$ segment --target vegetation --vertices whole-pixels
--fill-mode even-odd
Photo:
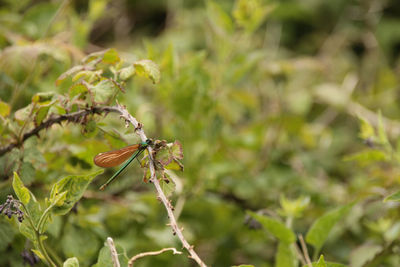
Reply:
[[[138,266],[272,266],[281,267],[314,266],[323,267],[400,266],[400,237],[399,189],[400,166],[399,77],[400,12],[396,0],[334,1],[255,0],[155,1],[100,0],[80,1],[39,1],[24,0],[0,2],[0,214],[0,266],[97,266]],[[99,153],[146,141],[146,137],[154,139],[152,145],[103,191],[98,190],[116,170],[96,167],[92,158]]]

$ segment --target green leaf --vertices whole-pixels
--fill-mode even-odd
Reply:
[[[79,267],[79,262],[77,258],[75,257],[71,258],[69,258],[63,263],[63,267]]]
[[[7,103],[0,100],[0,116],[5,117],[9,116],[11,109],[9,105]]]
[[[379,253],[383,250],[382,246],[377,244],[365,243],[351,252],[350,257],[350,266],[355,267],[360,267],[365,266],[365,264],[371,260]]]
[[[251,211],[248,211],[248,214],[262,224],[265,229],[267,230],[277,238],[281,241],[286,243],[289,244],[295,242],[296,238],[294,233],[281,222],[274,219],[270,217],[262,215],[260,215]]]
[[[247,32],[251,33],[255,31],[261,24],[265,20],[266,16],[274,10],[275,6],[271,4],[269,5],[263,5],[263,1],[259,0],[237,0],[233,11],[233,15],[238,25],[244,28]]]
[[[141,60],[134,63],[134,66],[136,70],[136,72],[139,76],[143,76],[148,78],[152,80],[154,84],[155,83],[158,83],[160,80],[160,72],[159,68],[157,64],[150,60]]]
[[[90,88],[90,89],[94,95],[94,100],[96,103],[105,104],[109,102],[115,94],[115,86],[113,82],[107,79],[103,79],[95,85]]]
[[[69,89],[69,94],[70,98],[72,98],[76,96],[81,94],[89,92],[87,86],[81,83],[80,83],[72,85]]]
[[[326,263],[325,262],[324,257],[325,256],[321,255],[316,265],[316,267],[327,267]]]
[[[306,241],[310,244],[314,246],[318,252],[322,246],[325,242],[329,235],[332,229],[341,218],[344,217],[351,208],[353,204],[349,204],[338,208],[323,215],[315,221],[309,230],[306,236]]]
[[[14,172],[14,176],[12,184],[14,191],[16,194],[19,200],[25,205],[29,203],[30,198],[30,194],[29,190],[25,187],[20,178],[16,172]]]
[[[29,105],[16,111],[14,115],[15,119],[21,123],[22,123],[28,120],[30,117],[32,109],[32,104],[29,104]]]
[[[184,169],[184,168],[183,164],[179,162],[179,161],[174,158],[170,163],[165,166],[165,169],[172,170],[183,171]]]
[[[276,262],[275,267],[297,267],[298,265],[296,256],[294,253],[293,248],[291,245],[284,242],[279,242],[278,250],[276,254]]]
[[[109,49],[104,53],[103,60],[102,58],[103,63],[112,64],[114,65],[120,61],[120,58],[117,51],[114,49]]]
[[[45,106],[41,106],[35,113],[35,125],[39,125],[46,117],[51,106],[52,105],[49,105]]]
[[[160,185],[163,191],[167,197],[170,197],[176,189],[176,186],[172,179],[169,178],[168,174],[164,172],[163,175],[164,176],[163,179],[160,179]]]
[[[46,104],[50,103],[55,94],[54,92],[42,92],[35,94],[32,98],[32,102],[36,103],[37,104]]]
[[[58,206],[54,206],[52,210],[54,214],[59,215],[63,215],[69,212],[69,211],[74,205],[82,196],[87,187],[90,183],[95,177],[103,172],[103,170],[99,170],[93,173],[85,175],[74,175],[68,176],[62,179],[55,184],[52,189],[50,195],[50,202],[52,203],[56,202],[61,201],[58,197],[62,192],[66,192],[65,198],[63,201],[62,205]]]
[[[373,138],[375,135],[375,131],[372,125],[365,119],[361,117],[359,117],[361,125],[360,126],[360,131],[359,136],[364,140],[368,140],[366,139]]]
[[[12,227],[10,223],[0,220],[0,252],[4,251],[12,241],[14,239],[15,231]]]
[[[174,158],[179,159],[177,160],[182,160],[184,156],[183,155],[183,149],[182,144],[178,141],[176,140],[173,144],[171,148],[172,156],[173,154]]]
[[[340,263],[330,262],[325,261],[325,266],[330,267],[347,267],[349,266]],[[315,267],[319,267],[318,264],[318,262],[312,262],[312,266]],[[309,265],[304,265],[301,267],[309,267]]]
[[[46,262],[46,260],[40,251],[35,249],[31,249],[42,261]]]
[[[19,226],[19,232],[31,241],[34,242],[36,239],[35,231],[32,227],[27,220],[26,218]]]
[[[119,72],[119,76],[121,80],[126,80],[128,79],[135,74],[135,67],[132,65],[129,66],[124,68],[122,68]]]
[[[400,201],[400,191],[397,192],[392,194],[384,199],[383,202],[394,201]]]
[[[208,18],[210,18],[211,22],[214,27],[214,28],[218,29],[217,32],[221,32],[221,30],[224,34],[231,33],[232,33],[234,28],[232,20],[230,16],[222,9],[220,5],[215,2],[211,0],[207,0],[207,10]]]
[[[89,229],[80,228],[75,226],[71,224],[68,224],[63,231],[64,231],[63,237],[60,241],[63,253],[68,257],[75,257],[79,258],[83,266],[89,266],[88,262],[97,254],[100,247],[101,243],[96,234]]]

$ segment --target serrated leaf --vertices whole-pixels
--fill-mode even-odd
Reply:
[[[171,148],[172,154],[176,159],[181,160],[182,160],[184,156],[183,155],[183,149],[182,144],[178,141],[176,140],[173,144]]]
[[[52,202],[56,201],[57,197],[60,192],[67,192],[64,202],[61,206],[55,206],[52,210],[54,214],[59,215],[63,215],[69,212],[69,211],[74,205],[82,196],[87,187],[90,183],[95,177],[103,172],[103,170],[99,170],[93,173],[85,175],[74,175],[68,176],[62,179],[55,184],[52,189],[50,195],[50,201]]]
[[[83,70],[78,72],[72,77],[72,81],[75,82],[81,79],[83,79],[90,82],[91,81],[93,80],[97,73],[98,72],[86,70]]]
[[[296,256],[293,251],[293,248],[290,247],[292,246],[284,242],[279,242],[278,250],[276,254],[276,262],[275,267],[297,267],[298,265]]]
[[[9,105],[7,103],[0,100],[0,116],[5,117],[9,116],[11,109]]]
[[[107,79],[103,79],[95,85],[90,88],[90,89],[94,96],[94,101],[97,103],[101,104],[105,104],[109,102],[115,94],[115,86],[111,81]]]
[[[82,94],[88,92],[88,90],[87,86],[81,83],[80,83],[72,85],[69,89],[69,94],[70,98],[72,98],[80,94]]]
[[[158,83],[160,79],[160,72],[159,68],[157,64],[150,60],[142,60],[135,62],[134,65],[136,72],[139,76],[143,76],[148,78],[152,80],[154,84],[155,83]]]
[[[126,80],[128,79],[135,74],[135,67],[132,65],[129,66],[124,68],[122,68],[119,72],[119,76],[121,80]]]
[[[78,65],[73,67],[67,71],[63,73],[57,78],[56,82],[56,86],[58,86],[68,77],[77,72],[85,69],[85,66],[81,65]]]
[[[54,92],[43,92],[35,94],[32,98],[32,102],[39,104],[47,104],[51,101],[55,94]]]
[[[350,209],[353,206],[349,204],[338,208],[332,211],[326,213],[316,220],[310,228],[306,236],[306,241],[310,244],[314,246],[317,251],[321,250],[320,249],[327,239],[332,229],[341,218],[345,216]]]
[[[46,117],[48,113],[51,106],[52,105],[47,105],[49,106],[43,106],[38,109],[35,113],[35,125],[40,125],[42,122]]]
[[[163,191],[167,197],[171,196],[175,191],[176,190],[176,186],[172,179],[169,178],[168,174],[164,172],[163,175],[164,176],[160,181],[160,185]]]
[[[296,238],[295,234],[281,222],[274,219],[270,217],[258,214],[248,210],[248,214],[262,224],[262,226],[278,239],[283,242],[287,243],[288,244],[295,242]]]
[[[25,187],[21,180],[19,176],[16,172],[14,172],[14,176],[12,184],[14,191],[16,194],[19,200],[25,205],[29,203],[30,198],[30,194],[29,190]]]
[[[29,118],[30,118],[32,108],[32,104],[29,104],[29,105],[16,111],[14,115],[15,119],[20,122],[24,122]]]
[[[111,64],[115,64],[119,62],[120,60],[120,58],[117,51],[114,49],[110,49],[105,52],[102,60],[104,63]]]
[[[71,258],[69,258],[63,263],[63,267],[79,267],[79,262],[77,258],[75,257]]]
[[[173,160],[167,165],[163,167],[165,167],[165,169],[172,170],[182,171],[184,170],[184,166],[179,161],[175,159],[171,159]]]

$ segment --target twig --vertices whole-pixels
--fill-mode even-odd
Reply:
[[[312,263],[308,253],[307,247],[304,240],[302,235],[300,234],[298,237],[300,242],[304,257],[309,267],[312,267]]]
[[[21,139],[10,143],[9,145],[0,148],[0,157],[13,149],[13,148],[21,146],[25,140],[35,135],[37,136],[41,130],[46,129],[53,125],[53,124],[60,123],[64,121],[75,122],[79,122],[81,118],[91,114],[100,114],[106,112],[120,112],[114,107],[105,106],[107,107],[94,107],[75,112],[67,114],[59,115],[52,115],[46,120],[40,124],[38,126],[23,134]]]
[[[111,237],[108,237],[107,239],[107,243],[110,249],[112,261],[113,261],[113,267],[120,267],[119,259],[118,258],[118,254],[115,247],[113,240]]]
[[[60,123],[64,121],[75,122],[79,122],[81,118],[91,114],[98,114],[112,112],[119,113],[122,118],[128,123],[132,124],[143,142],[147,141],[147,138],[140,124],[134,117],[130,115],[126,108],[118,104],[117,106],[93,107],[72,113],[61,115],[52,115],[46,120],[39,125],[23,135],[21,139],[11,143],[9,145],[0,148],[0,157],[14,148],[22,145],[24,141],[33,136],[38,135],[40,131],[49,127],[56,123]],[[196,261],[199,266],[206,267],[206,265],[200,258],[194,250],[192,246],[188,243],[183,235],[182,230],[178,225],[172,210],[172,206],[162,190],[156,175],[154,161],[152,154],[152,148],[148,145],[149,159],[149,167],[151,175],[150,181],[154,184],[158,195],[158,199],[163,203],[167,211],[170,222],[169,224],[173,231],[173,233],[177,235],[184,247],[189,253],[191,258]]]
[[[166,251],[170,251],[169,250],[173,251],[173,254],[181,254],[183,253],[179,251],[174,248],[164,248],[158,251],[154,251],[141,253],[136,255],[130,259],[128,263],[128,267],[133,267],[133,263],[138,259],[147,256],[151,256],[158,255]]]
[[[296,243],[295,242],[294,246],[299,259],[301,261],[302,265],[302,266],[307,265],[306,261],[305,260],[302,252]]]
[[[173,233],[177,235],[184,247],[189,253],[191,258],[196,261],[198,265],[202,267],[206,267],[206,265],[200,258],[194,250],[192,246],[188,243],[183,235],[181,228],[179,228],[176,220],[172,210],[172,206],[170,202],[162,190],[158,180],[156,176],[152,149],[149,145],[147,148],[149,153],[149,167],[151,175],[150,181],[154,184],[158,195],[158,199],[163,203],[167,211],[170,222],[169,224],[173,231]],[[122,118],[133,125],[141,139],[144,143],[147,139],[147,138],[141,126],[137,120],[129,114],[125,107],[118,104],[116,108],[120,113]]]

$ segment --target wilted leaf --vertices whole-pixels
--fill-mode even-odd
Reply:
[[[270,217],[258,214],[248,210],[248,214],[253,218],[260,222],[265,229],[272,234],[281,241],[286,243],[288,244],[293,243],[296,239],[295,234],[281,222],[274,219]]]
[[[178,141],[176,140],[173,144],[171,148],[172,154],[176,159],[181,160],[183,159],[183,149],[182,144]]]

